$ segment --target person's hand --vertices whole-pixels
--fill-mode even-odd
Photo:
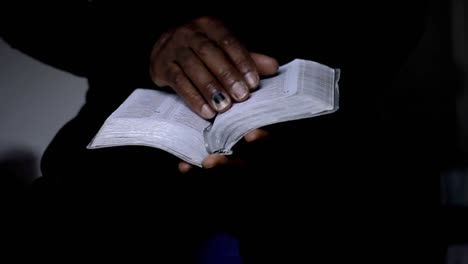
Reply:
[[[211,154],[204,159],[202,163],[203,168],[207,169],[211,169],[216,167],[225,166],[223,167],[236,166],[244,166],[245,161],[239,158],[233,159],[229,156],[222,155],[216,154]],[[244,136],[244,140],[247,142],[252,142],[263,139],[268,137],[268,132],[263,129],[256,129],[251,131]],[[186,173],[193,169],[193,166],[187,162],[181,161],[178,166],[179,171],[182,173]]]
[[[219,20],[211,17],[201,17],[162,35],[154,46],[151,56],[150,72],[153,82],[160,87],[169,86],[179,94],[194,112],[207,119],[213,118],[217,112],[223,112],[229,109],[233,100],[239,102],[246,100],[249,96],[250,90],[256,88],[259,83],[259,75],[271,75],[277,72],[278,64],[275,59],[261,54],[250,53]]]

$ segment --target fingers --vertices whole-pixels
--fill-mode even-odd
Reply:
[[[197,90],[192,84],[180,67],[176,64],[172,64],[167,67],[166,79],[171,86],[184,100],[189,106],[193,110],[201,116],[206,119],[210,119],[214,117],[216,113],[212,109],[205,101],[204,99]]]
[[[202,168],[209,169],[221,166],[237,166],[237,167],[246,165],[246,161],[238,158],[233,158],[228,156],[216,154],[211,154],[206,157],[202,162]],[[247,142],[251,142],[267,138],[269,135],[269,131],[262,129],[255,129],[245,134],[244,138]]]
[[[211,154],[206,157],[202,162],[202,167],[205,169],[210,169],[222,166],[226,167],[231,166],[242,166],[246,164],[246,162],[240,159],[233,159],[228,156],[216,154]],[[269,136],[268,130],[260,129],[254,129],[245,135],[244,138],[247,142],[251,142],[263,139]],[[188,163],[181,161],[178,165],[178,170],[182,173],[186,173],[192,170],[194,167]]]
[[[202,165],[203,169],[211,169],[216,167],[225,166],[238,166],[242,164],[243,164],[243,162],[239,160],[231,160],[227,157],[222,155],[215,154],[209,155],[203,160]],[[179,172],[183,173],[183,174],[187,173],[193,169],[195,168],[190,164],[183,161],[179,162],[178,167]]]
[[[250,89],[255,89],[259,83],[259,76],[254,62],[247,50],[221,22],[215,19],[207,17],[198,19],[197,21],[199,25],[209,38],[214,40],[217,45],[227,54],[231,62],[245,80]]]
[[[223,87],[205,66],[204,62],[201,61],[199,57],[194,54],[192,50],[188,49],[181,50],[178,56],[176,62],[195,86],[205,99],[205,100],[211,104],[212,108],[219,112],[225,112],[231,105],[231,101],[230,97],[226,92]]]
[[[179,172],[183,173],[183,174],[187,173],[194,168],[193,167],[191,164],[181,161],[180,163],[179,161],[178,168]]]
[[[248,98],[249,92],[247,85],[239,72],[227,58],[222,50],[212,41],[208,39],[205,35],[198,33],[193,38],[191,44],[192,50],[194,50],[197,55],[209,69],[210,71],[235,100],[240,102]]]
[[[211,169],[216,167],[225,166],[225,167],[230,166],[234,167],[234,166],[238,167],[244,165],[245,161],[238,159],[231,159],[227,156],[216,154],[212,154],[208,156],[203,160],[202,164],[203,168],[207,169]]]
[[[245,141],[247,142],[251,142],[267,138],[269,134],[268,131],[261,129],[254,129],[246,134],[244,137]]]
[[[251,52],[250,55],[253,60],[255,64],[259,74],[262,76],[267,76],[276,74],[278,71],[279,65],[277,61],[273,58],[262,54],[256,53]]]
[[[250,89],[258,87],[259,83],[259,75],[270,75],[276,73],[278,69],[278,63],[274,59],[264,55],[248,52],[243,46],[224,26],[220,21],[209,17],[202,17],[162,35],[153,48],[151,56],[150,73],[154,83],[160,86],[169,86],[179,94],[192,110],[206,119],[211,119],[219,112],[227,111],[231,106],[233,101],[242,102],[250,96]]]
[[[205,158],[202,163],[203,168],[209,169],[213,168],[217,166],[226,165],[229,161],[227,157],[222,155],[220,155],[212,154]]]

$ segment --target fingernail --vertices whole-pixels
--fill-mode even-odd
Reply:
[[[201,109],[201,114],[204,118],[209,119],[213,118],[215,115],[216,114],[211,108],[208,104],[204,104]]]
[[[213,94],[212,99],[214,103],[215,108],[217,111],[221,111],[230,105],[230,101],[222,92],[218,91]]]
[[[259,80],[258,75],[252,72],[250,72],[245,75],[245,77],[246,81],[250,88],[251,89],[256,88],[258,84]]]
[[[234,95],[235,98],[240,101],[246,98],[248,94],[248,89],[246,85],[242,82],[235,82],[233,86],[232,87],[232,91]]]

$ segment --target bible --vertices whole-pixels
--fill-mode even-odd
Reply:
[[[254,129],[277,123],[313,117],[320,115],[332,113],[338,109],[339,105],[338,98],[339,93],[338,84],[341,71],[313,61],[296,59],[278,68],[278,72],[275,76],[261,80],[258,90],[252,92],[249,99],[240,103],[234,103],[228,111],[218,114],[213,120],[209,121],[200,117],[187,106],[178,95],[162,91],[140,88],[136,89],[106,120],[88,146],[89,149],[129,145],[138,145],[158,148],[168,152],[191,164],[201,167],[202,160],[208,155],[216,153],[227,155],[231,154],[233,146],[248,132]]]

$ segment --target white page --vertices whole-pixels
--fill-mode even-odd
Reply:
[[[298,90],[299,90],[314,97],[318,100],[333,107],[335,98],[334,93],[339,91],[336,89],[330,89],[330,87],[334,87],[338,85],[339,75],[339,70],[334,69],[314,62],[306,61],[300,61],[299,66],[299,72],[300,76],[298,79]],[[338,71],[338,74],[335,72]]]
[[[244,116],[251,111],[260,107],[266,102],[277,101],[281,98],[293,95],[297,92],[297,81],[289,76],[293,75],[297,75],[297,69],[293,69],[298,67],[297,63],[292,62],[285,65],[281,66],[276,76],[267,79],[261,80],[259,89],[251,94],[249,99],[241,103],[236,103],[232,105],[231,109],[217,116],[213,126],[221,125],[224,126],[228,124],[233,120],[240,116]]]
[[[214,152],[219,151],[229,153],[230,148],[250,130],[275,123],[310,117],[320,114],[331,112],[335,110],[334,99],[337,88],[336,70],[320,64],[313,62],[301,60],[295,60],[280,68],[279,75],[262,81],[260,89],[252,94],[250,99],[244,102],[233,105],[232,109],[218,116],[209,131],[205,133],[205,139],[208,143],[209,151]]]
[[[170,122],[175,122],[193,129],[201,133],[210,123],[193,112],[183,101],[179,96],[165,92],[146,89],[136,89],[122,105],[110,116],[114,118],[150,118],[156,120],[162,120]]]
[[[106,121],[89,146],[89,148],[94,148],[125,145],[141,145],[159,148],[169,152],[195,165],[200,166],[202,159],[208,155],[206,150],[203,135],[203,131],[210,123],[197,115],[186,106],[177,95],[159,91],[143,89],[136,89],[127,99]]]

